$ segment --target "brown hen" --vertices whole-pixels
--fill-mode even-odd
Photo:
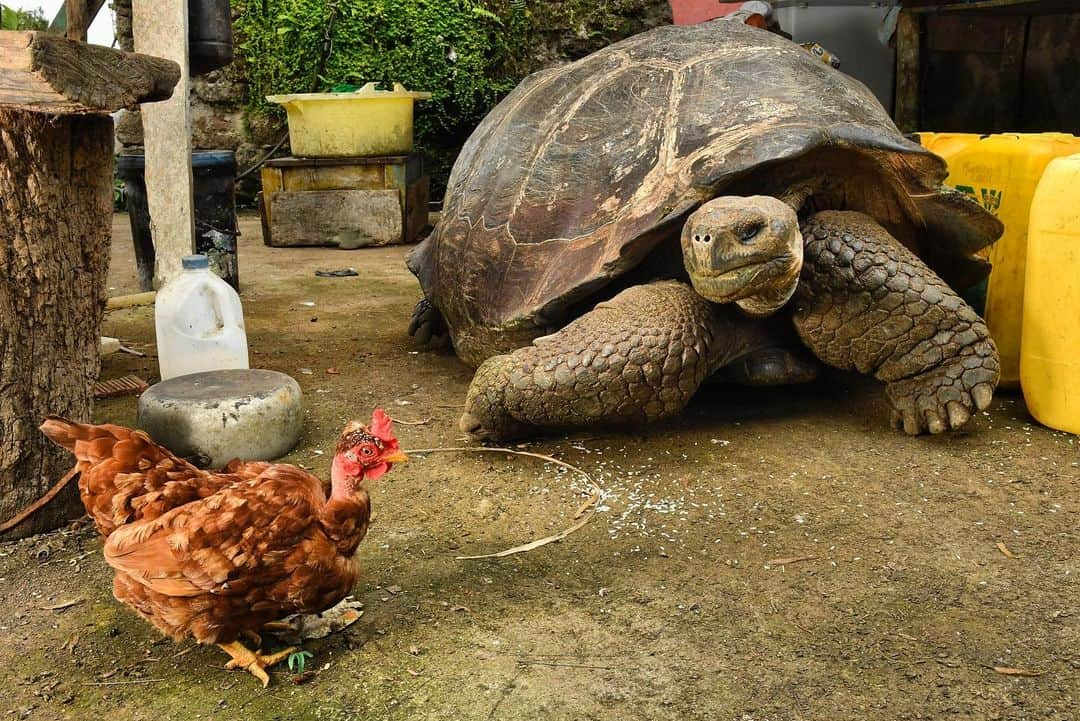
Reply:
[[[192,637],[202,644],[216,643],[232,657],[226,668],[244,668],[268,684],[267,667],[286,657],[294,648],[263,657],[236,640],[242,635],[255,635],[265,624],[294,613],[315,613],[335,605],[348,594],[360,572],[354,554],[367,529],[371,510],[363,480],[378,478],[406,459],[392,433],[390,417],[377,408],[370,428],[351,421],[342,433],[332,465],[329,497],[318,477],[289,464],[231,462],[222,473],[199,470],[153,442],[145,433],[116,426],[90,426],[51,416],[41,427],[48,436],[76,454],[81,472],[80,491],[85,506],[106,538],[104,558],[115,570],[114,595],[175,640]]]

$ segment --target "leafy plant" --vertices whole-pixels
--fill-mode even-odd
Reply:
[[[290,654],[287,659],[287,666],[290,672],[294,672],[300,674],[304,674],[307,659],[314,657],[311,652],[304,650],[300,650]]]
[[[506,19],[483,3],[466,0],[370,0],[362,3],[328,0],[241,0],[235,2],[238,48],[248,67],[249,113],[280,115],[280,109],[265,102],[265,95],[330,89],[333,85],[400,82],[409,89],[431,91],[432,99],[419,103],[415,121],[416,140],[432,162],[436,183],[445,179],[458,148],[486,112],[517,83],[517,74],[507,71],[506,62],[513,44],[522,33],[513,19]],[[323,40],[334,10],[331,50],[321,77],[314,76],[323,47]]]
[[[118,176],[114,176],[113,183],[113,190],[114,212],[123,212],[127,210],[126,203],[125,181]]]
[[[631,33],[630,19],[647,3],[639,0],[372,0],[233,0],[238,53],[247,67],[249,121],[260,115],[285,120],[281,109],[264,101],[268,94],[325,91],[339,84],[361,86],[368,82],[400,82],[409,89],[432,92],[432,99],[418,103],[414,127],[417,144],[426,154],[437,198],[461,145],[484,115],[529,72],[538,68],[537,49],[553,35],[581,37],[591,50]],[[332,45],[322,73],[316,78],[328,28]]]
[[[19,10],[0,4],[0,30],[44,30],[48,28],[48,23],[41,8],[30,10]]]

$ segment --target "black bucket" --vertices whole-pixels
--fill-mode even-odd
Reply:
[[[212,151],[193,151],[192,156],[194,195],[195,253],[205,254],[210,258],[211,268],[235,289],[239,290],[236,240],[238,235],[235,207],[234,184],[236,165],[233,151],[216,150]],[[117,166],[118,175],[125,181],[125,195],[133,239],[139,283],[142,290],[152,290],[155,257],[144,177],[145,159],[143,154],[119,155]]]
[[[189,20],[189,61],[190,75],[195,76],[201,75],[222,67],[232,62],[234,53],[233,48],[232,18],[229,0],[189,0],[188,10]]]

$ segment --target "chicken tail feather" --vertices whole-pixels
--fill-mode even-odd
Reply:
[[[54,442],[70,451],[75,452],[75,445],[78,440],[87,440],[91,437],[90,432],[92,427],[84,424],[78,423],[57,415],[47,415],[39,429]]]
[[[111,425],[95,425],[79,423],[57,415],[47,415],[39,429],[54,442],[72,452],[80,462],[95,464],[111,456],[117,442],[130,436],[134,431]]]

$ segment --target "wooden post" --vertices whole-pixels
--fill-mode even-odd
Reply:
[[[181,76],[169,101],[145,108],[141,110],[145,153],[145,181],[155,253],[154,284],[159,287],[181,272],[181,259],[194,251],[194,209],[191,164],[191,126],[189,100],[188,55],[188,17],[186,0],[176,0],[164,3],[159,0],[132,0],[134,50],[173,60],[181,69]]]
[[[68,21],[68,3],[64,3],[48,26],[48,32],[63,34],[71,39],[80,39],[74,36]],[[82,28],[88,30],[107,0],[83,0],[85,4],[85,13]],[[85,33],[81,39],[85,38]]]
[[[37,430],[44,413],[58,413],[87,422],[90,418],[92,390],[99,368],[100,319],[104,308],[112,209],[113,133],[109,112],[169,96],[180,70],[171,62],[77,42],[55,35],[33,32],[0,32],[0,523],[40,497],[74,462],[69,453],[56,447]],[[73,486],[9,534],[17,537],[52,528],[83,512]]]
[[[91,21],[86,0],[66,0],[65,6],[67,15],[67,19],[66,37],[78,41],[86,41],[88,27]]]
[[[900,11],[896,34],[896,75],[894,109],[894,118],[899,129],[905,133],[920,130],[920,93],[921,17],[907,8]]]

